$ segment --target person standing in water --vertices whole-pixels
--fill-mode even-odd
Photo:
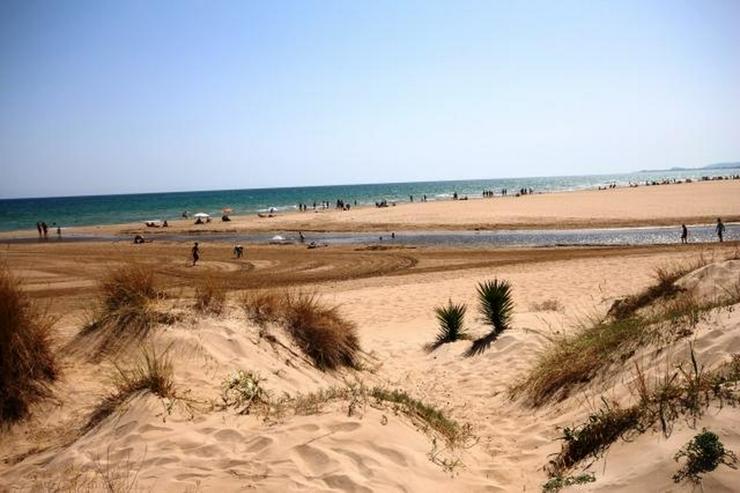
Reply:
[[[687,242],[688,233],[687,228],[685,224],[682,224],[681,226],[682,230],[681,235],[681,242],[682,244],[686,244]]]
[[[717,222],[716,227],[715,229],[719,239],[719,242],[723,242],[723,235],[725,230],[725,226],[722,221],[721,218],[717,218]]]
[[[194,245],[191,250],[193,263],[192,265],[195,266],[200,257],[200,252],[198,244],[198,242],[195,242]]]

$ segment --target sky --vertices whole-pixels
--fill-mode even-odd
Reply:
[[[166,191],[610,173],[684,165],[694,166],[740,159],[740,0],[604,1],[382,1],[192,1],[67,1],[5,0],[0,3],[0,198]]]

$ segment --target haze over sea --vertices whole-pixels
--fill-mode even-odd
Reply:
[[[498,195],[505,187],[511,195],[521,188],[532,188],[535,193],[591,189],[615,183],[620,186],[636,183],[643,185],[648,181],[696,179],[737,174],[740,168],[641,172],[625,174],[544,177],[373,184],[230,190],[63,197],[8,199],[0,200],[0,232],[35,228],[36,221],[44,221],[50,225],[55,224],[61,227],[127,223],[148,220],[180,218],[183,211],[208,213],[219,218],[222,208],[231,207],[234,215],[251,214],[274,208],[278,211],[297,210],[299,202],[312,207],[314,202],[328,201],[333,206],[337,199],[361,206],[372,205],[377,201],[400,202],[409,201],[411,195],[416,201],[426,194],[429,200],[442,200],[451,198],[453,193],[472,198],[480,197],[483,190],[492,190]]]

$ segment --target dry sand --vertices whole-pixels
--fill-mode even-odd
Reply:
[[[737,254],[738,244],[670,246],[492,249],[331,247],[319,249],[248,245],[244,259],[233,259],[230,245],[205,241],[200,265],[189,267],[189,244],[160,241],[137,246],[125,242],[4,244],[0,249],[0,259],[24,280],[24,288],[58,317],[55,341],[63,371],[52,398],[40,403],[30,419],[0,432],[0,490],[229,491],[248,489],[263,491],[538,491],[547,478],[543,468],[560,448],[560,428],[581,422],[598,407],[601,397],[625,403],[632,399],[633,364],[638,363],[651,379],[688,356],[685,338],[659,351],[646,348],[562,401],[534,408],[509,392],[556,337],[573,331],[585,317],[605,312],[614,300],[651,284],[654,267],[703,256],[717,261]],[[212,223],[200,229],[252,231],[301,229],[341,231],[640,225],[709,222],[719,215],[730,221],[740,216],[740,182],[735,181],[400,205],[395,207],[288,214],[272,218],[240,217],[231,223]],[[149,342],[173,355],[177,399],[162,399],[149,394],[136,394],[112,415],[88,430],[85,425],[91,412],[112,389],[113,357],[91,363],[87,341],[77,336],[95,300],[97,283],[110,268],[132,261],[148,266],[168,290],[168,308],[184,315],[180,322],[156,328]],[[300,288],[315,291],[357,325],[366,360],[362,370],[323,373],[315,368],[276,326],[265,332],[246,319],[238,303],[244,290]],[[466,447],[450,450],[421,423],[369,399],[326,403],[320,410],[294,415],[241,415],[219,406],[222,381],[236,369],[259,372],[271,396],[299,395],[353,382],[405,391],[470,428],[472,435]],[[740,452],[740,412],[733,408],[713,409],[697,423],[677,422],[669,438],[653,431],[614,445],[607,456],[586,467],[597,479],[580,490],[629,491],[690,491],[670,480],[677,467],[672,455],[702,426],[712,427],[728,447]],[[476,282],[496,278],[510,280],[515,302],[514,329],[503,334],[485,354],[470,359],[462,356],[469,343],[457,341],[428,354],[423,348],[437,333],[433,308],[450,300],[469,303],[468,325],[475,335],[487,331],[474,315]],[[740,351],[740,310],[717,312],[697,326],[692,339],[701,363],[711,366]],[[740,281],[740,261],[715,263],[680,281],[703,296],[712,297]],[[193,287],[207,277],[230,290],[228,311],[222,316],[198,316],[192,310]],[[734,491],[739,473],[722,467],[708,477],[703,486],[712,491]],[[81,228],[77,231],[114,234],[142,229],[137,225]],[[130,365],[137,353],[132,347],[115,356],[117,364]],[[169,232],[197,231],[191,224],[176,220]]]
[[[33,418],[0,434],[0,489],[97,488],[107,480],[120,487],[135,483],[136,489],[160,491],[292,491],[538,491],[547,478],[542,468],[560,447],[558,428],[580,422],[597,407],[601,395],[625,401],[630,399],[631,368],[618,369],[564,401],[535,409],[509,397],[508,388],[522,377],[552,338],[572,330],[584,316],[604,311],[614,299],[650,284],[654,267],[703,254],[716,260],[733,254],[736,245],[719,246],[478,250],[425,248],[377,251],[334,247],[313,251],[291,247],[248,248],[245,260],[233,260],[227,245],[205,244],[202,265],[187,268],[187,245],[162,243],[139,246],[102,244],[5,245],[0,258],[26,280],[26,288],[61,318],[56,327],[59,349],[74,339],[91,304],[96,282],[109,267],[131,260],[150,265],[176,298],[176,307],[189,314],[191,286],[205,276],[218,279],[233,290],[230,310],[222,317],[187,316],[182,322],[158,328],[152,339],[159,348],[169,347],[175,357],[175,381],[184,401],[168,401],[147,394],[135,396],[117,413],[85,433],[81,431],[89,413],[110,389],[111,360],[90,364],[78,351],[60,350],[64,373],[54,388],[54,398],[39,405]],[[465,450],[445,451],[433,445],[430,435],[406,417],[364,401],[350,410],[346,402],[326,405],[318,414],[267,420],[215,407],[224,378],[236,369],[259,371],[272,395],[305,393],[355,380],[402,390],[445,411],[451,418],[470,425],[477,442]],[[271,329],[284,346],[268,343],[236,306],[240,289],[309,285],[356,323],[370,364],[361,372],[321,373],[300,356],[278,329]],[[659,433],[645,433],[633,443],[617,442],[606,457],[590,467],[597,481],[580,490],[631,491],[689,491],[690,487],[674,485],[670,478],[677,468],[672,455],[702,426],[710,426],[729,448],[740,452],[740,412],[731,408],[712,411],[693,427],[681,421],[667,440]],[[451,299],[474,305],[476,282],[497,277],[511,281],[516,304],[514,329],[503,335],[488,352],[476,358],[464,358],[465,341],[447,345],[430,354],[422,349],[437,332],[432,308]],[[740,351],[740,311],[722,312],[701,324],[694,335],[700,361],[710,366]],[[740,264],[717,265],[686,280],[708,294],[718,282],[740,281]],[[686,358],[686,339],[657,354],[646,350],[635,356],[651,374]],[[739,472],[721,467],[704,482],[707,491],[734,491]],[[558,302],[559,311],[543,311],[537,307],[545,301]],[[481,323],[469,316],[469,325],[476,334],[486,331]],[[125,365],[134,355],[128,353],[118,356]]]
[[[69,233],[108,234],[211,232],[332,231],[337,232],[425,230],[455,230],[533,228],[573,228],[691,224],[712,223],[720,216],[727,222],[740,220],[740,180],[731,180],[639,187],[540,194],[518,197],[406,203],[387,208],[361,207],[342,212],[334,209],[304,212],[283,213],[270,218],[260,218],[255,215],[245,216],[233,216],[232,221],[224,223],[217,217],[209,224],[194,225],[192,220],[171,220],[169,228],[154,229],[144,227],[143,223],[69,228]],[[0,238],[29,235],[29,231],[0,234]]]

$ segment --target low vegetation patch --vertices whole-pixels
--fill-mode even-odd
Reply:
[[[49,384],[56,379],[58,370],[51,344],[51,329],[54,321],[39,308],[21,288],[19,280],[13,276],[6,267],[0,265],[0,426],[21,419],[27,415],[31,404],[50,394]]]
[[[209,276],[200,280],[195,289],[195,302],[194,307],[196,311],[200,313],[217,315],[222,313],[225,307],[226,301],[226,290],[222,284]]]
[[[737,456],[731,451],[726,449],[716,434],[703,428],[701,433],[694,436],[673,458],[677,461],[685,460],[683,467],[673,476],[674,482],[679,483],[686,480],[696,484],[700,483],[704,474],[714,471],[718,466],[723,464],[733,469],[737,469]]]
[[[269,403],[269,395],[261,384],[264,380],[257,374],[249,371],[238,370],[226,378],[222,384],[222,392],[221,397],[223,408],[232,407],[237,409],[239,414],[249,414],[253,405],[263,405]]]
[[[733,305],[740,302],[740,289],[732,289],[719,299],[700,301],[692,292],[674,290],[670,296],[650,305],[641,306],[640,314],[634,310],[630,316],[613,314],[605,318],[589,320],[574,334],[557,339],[540,357],[524,381],[513,388],[513,393],[525,392],[533,405],[538,406],[553,398],[565,399],[574,387],[590,381],[600,372],[612,365],[622,363],[632,356],[636,350],[648,344],[673,341],[692,334],[697,324],[713,310]],[[670,274],[661,274],[663,279],[659,284],[663,294],[671,290],[664,286],[681,276],[674,272]],[[686,271],[680,270],[682,276]]]
[[[587,484],[590,483],[595,482],[595,476],[591,473],[585,473],[573,476],[558,476],[549,479],[542,487],[544,493],[554,493],[558,492],[562,489],[570,486]]]
[[[514,308],[510,284],[506,281],[495,279],[496,280],[483,282],[478,285],[477,290],[479,305],[479,310],[482,321],[491,327],[490,332],[485,336],[475,340],[470,348],[466,353],[467,356],[473,356],[478,355],[486,351],[502,332],[509,329]]]
[[[638,367],[636,380],[638,400],[634,405],[624,408],[604,402],[603,407],[589,416],[586,422],[572,428],[564,428],[562,438],[564,443],[559,454],[550,463],[548,471],[552,477],[558,477],[583,460],[589,458],[599,458],[617,439],[658,428],[667,436],[671,433],[673,422],[683,416],[691,419],[694,425],[712,403],[721,406],[725,404],[736,405],[740,403],[737,388],[740,381],[740,355],[733,355],[732,359],[711,372],[707,372],[697,363],[692,347],[691,352],[691,363],[687,369],[682,364],[673,372],[667,374],[653,386],[649,386]]]
[[[152,347],[142,347],[138,359],[134,365],[128,368],[123,367],[116,364],[113,379],[115,391],[107,396],[95,409],[89,417],[87,423],[82,429],[83,434],[92,429],[103,420],[112,414],[133,395],[140,392],[148,392],[163,398],[175,398],[175,393],[172,362],[167,353],[169,348],[159,353]]]
[[[450,300],[447,305],[436,307],[434,311],[439,325],[439,329],[438,334],[434,342],[428,345],[427,349],[432,352],[444,344],[454,342],[460,340],[468,340],[470,337],[464,326],[464,319],[467,309],[466,304],[455,304]]]

